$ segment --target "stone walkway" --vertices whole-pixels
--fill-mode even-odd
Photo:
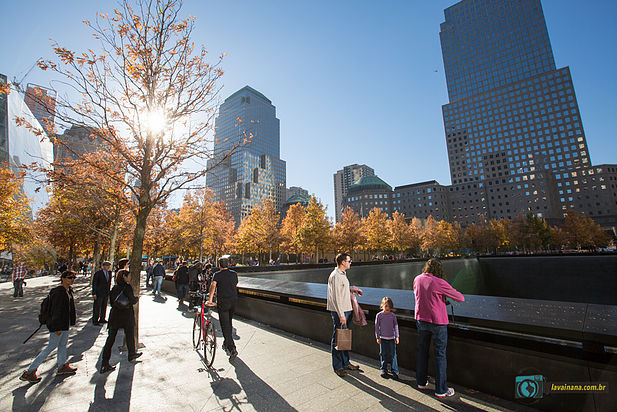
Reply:
[[[122,339],[117,339],[111,361],[118,369],[105,375],[97,373],[101,351],[107,336],[106,330],[87,322],[91,314],[92,300],[86,278],[76,280],[78,320],[69,337],[69,361],[78,368],[77,375],[61,378],[55,376],[55,351],[39,369],[40,383],[32,385],[18,380],[19,375],[47,343],[48,331],[43,329],[25,345],[21,342],[38,326],[37,315],[44,294],[56,283],[49,277],[29,279],[24,298],[12,298],[12,284],[0,283],[0,411],[159,411],[176,409],[183,411],[315,411],[323,410],[350,411],[401,411],[418,410],[461,411],[530,410],[519,405],[455,385],[457,395],[446,400],[439,400],[430,392],[416,390],[412,371],[402,370],[400,381],[380,378],[376,360],[351,355],[353,362],[361,365],[362,370],[339,379],[331,370],[329,348],[325,345],[297,337],[256,322],[240,319],[234,321],[239,357],[231,365],[220,348],[222,336],[217,329],[219,347],[213,368],[205,368],[198,354],[192,350],[192,314],[178,309],[176,299],[170,296],[166,301],[155,299],[144,288],[140,304],[140,338],[145,347],[139,363],[131,364],[116,350]]]

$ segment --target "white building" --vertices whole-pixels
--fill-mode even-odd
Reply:
[[[48,166],[53,162],[53,146],[43,129],[26,104],[17,89],[11,86],[8,95],[0,94],[0,163],[7,165],[16,172],[22,171],[21,166],[35,163],[39,165]],[[39,172],[27,170],[23,185],[23,192],[30,200],[30,205],[33,216],[48,203],[50,189],[45,181],[45,176]],[[17,125],[16,118],[22,118],[34,127],[43,133],[39,136],[25,125]],[[6,83],[6,77],[0,74],[0,82]]]

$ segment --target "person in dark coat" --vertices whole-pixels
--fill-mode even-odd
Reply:
[[[228,355],[230,362],[234,360],[238,354],[233,338],[233,330],[232,321],[235,311],[237,300],[237,289],[238,277],[235,271],[228,269],[230,261],[228,257],[224,256],[219,259],[219,271],[215,273],[212,279],[208,298],[207,306],[218,306],[219,320],[224,338],[223,348]],[[213,304],[213,298],[216,291],[217,302]]]
[[[150,283],[150,281],[153,277],[153,267],[154,269],[153,261],[151,260],[149,260],[146,269],[146,288],[149,287]]]
[[[128,351],[128,359],[130,363],[141,356],[142,352],[136,352],[134,332],[135,322],[133,306],[138,302],[138,297],[135,296],[131,284],[130,286],[131,275],[128,270],[122,269],[117,272],[115,278],[116,283],[110,293],[110,303],[112,307],[110,312],[108,328],[109,334],[103,349],[100,373],[104,373],[115,370],[115,367],[109,364],[112,348],[115,341],[118,329],[124,329]],[[120,304],[123,300],[128,301],[125,308]]]
[[[94,275],[92,285],[92,294],[94,299],[92,323],[95,325],[99,325],[101,323],[107,323],[106,316],[107,302],[110,291],[112,273],[111,272],[111,263],[107,261],[102,263],[102,269],[98,270]]]
[[[20,380],[32,383],[38,383],[42,379],[35,374],[38,368],[52,351],[57,348],[57,375],[75,375],[77,368],[71,367],[67,360],[67,346],[69,327],[76,325],[76,313],[72,287],[71,286],[74,282],[76,275],[73,271],[66,271],[61,274],[61,285],[52,289],[49,294],[49,302],[46,325],[50,332],[49,342],[47,346],[34,360],[26,371],[20,376]]]
[[[161,260],[157,260],[155,265],[153,269],[153,295],[157,295],[161,296],[161,288],[164,277],[166,273],[164,266],[162,264]]]
[[[176,287],[179,306],[184,305],[184,298],[188,290],[189,280],[189,269],[186,261],[183,261],[176,271],[174,275],[174,279],[176,283]]]

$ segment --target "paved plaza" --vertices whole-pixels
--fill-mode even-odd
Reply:
[[[98,374],[99,358],[107,335],[106,329],[90,324],[92,302],[87,278],[78,279],[75,284],[78,316],[77,325],[71,329],[68,346],[69,360],[78,370],[76,375],[62,378],[55,376],[55,351],[39,369],[40,384],[28,384],[17,379],[47,342],[48,333],[45,327],[26,344],[21,343],[38,325],[37,316],[43,296],[55,282],[50,276],[28,280],[24,298],[13,298],[11,283],[0,283],[0,411],[156,411],[160,410],[201,411],[317,411],[321,410],[350,411],[407,411],[412,410],[467,411],[528,410],[522,406],[455,385],[457,396],[444,400],[437,399],[431,391],[425,393],[416,389],[413,371],[401,370],[401,381],[380,378],[377,360],[352,355],[352,361],[361,365],[361,371],[352,372],[344,379],[333,374],[328,346],[295,336],[253,321],[238,319],[234,321],[235,335],[239,356],[231,365],[220,347],[222,336],[217,330],[219,346],[213,368],[208,370],[192,347],[192,313],[178,309],[176,299],[169,295],[167,300],[155,299],[143,288],[140,304],[140,340],[145,346],[140,362],[132,364],[117,350],[122,338],[117,339],[111,361],[118,369],[105,375]],[[403,343],[398,351],[406,350]]]

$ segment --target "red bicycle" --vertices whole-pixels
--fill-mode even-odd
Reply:
[[[203,356],[204,362],[207,368],[211,367],[213,363],[216,351],[216,338],[214,325],[211,318],[211,307],[206,305],[207,299],[207,292],[201,291],[196,293],[201,297],[201,303],[200,308],[195,317],[193,328],[193,341],[194,349]]]

